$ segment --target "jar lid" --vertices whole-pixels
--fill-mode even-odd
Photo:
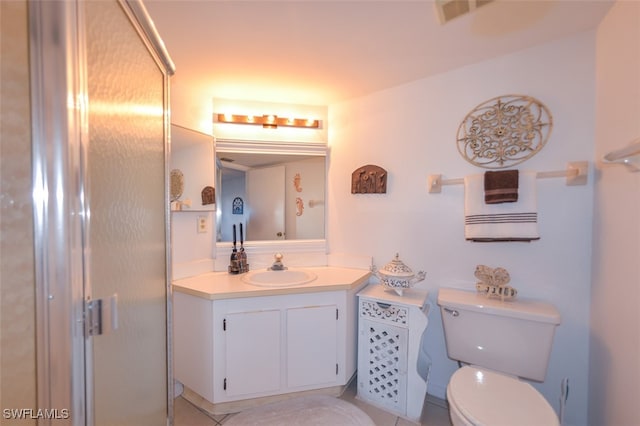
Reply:
[[[399,277],[413,277],[414,273],[403,261],[399,259],[399,255],[400,254],[396,253],[395,258],[384,266],[379,272],[382,274]]]

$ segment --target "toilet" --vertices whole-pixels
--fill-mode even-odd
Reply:
[[[510,425],[559,426],[559,419],[548,401],[532,386],[520,378],[544,382],[556,327],[560,322],[560,314],[554,306],[548,303],[527,299],[503,301],[487,297],[476,292],[442,287],[438,292],[438,303],[440,307],[448,356],[466,365],[457,370],[452,376],[447,387],[447,397],[452,425],[489,425],[493,426]]]

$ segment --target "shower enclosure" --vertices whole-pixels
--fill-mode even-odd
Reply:
[[[174,68],[141,2],[117,0],[94,2],[76,1],[56,2],[29,1],[30,52],[36,313],[37,406],[56,415],[55,424],[86,425],[168,425],[172,419],[171,322],[169,242],[168,163],[169,147],[168,80]],[[39,419],[37,424],[48,424],[46,419]]]

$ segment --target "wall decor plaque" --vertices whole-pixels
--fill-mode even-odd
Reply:
[[[370,193],[386,193],[387,177],[387,171],[381,167],[374,165],[366,165],[357,169],[352,173],[351,192],[352,194],[361,193],[359,194]]]
[[[460,153],[465,159],[476,166],[492,169],[500,169],[518,164],[532,157],[543,148],[549,137],[552,127],[552,117],[547,107],[535,98],[521,95],[504,95],[489,100],[477,106],[465,117],[459,127],[457,137],[457,146]]]
[[[211,186],[205,186],[201,192],[202,205],[206,205],[215,204],[215,190],[216,189]]]

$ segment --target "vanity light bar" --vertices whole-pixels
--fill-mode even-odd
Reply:
[[[261,125],[265,128],[276,128],[280,126],[287,127],[320,128],[320,120],[312,119],[277,117],[277,115],[264,115],[260,116],[246,115],[226,114],[218,113],[216,116],[216,121],[224,123]]]

